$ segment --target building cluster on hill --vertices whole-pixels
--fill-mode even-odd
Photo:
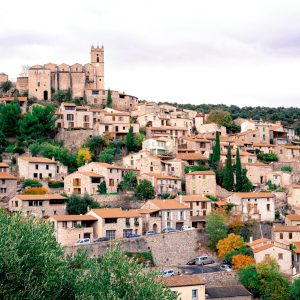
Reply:
[[[0,100],[3,106],[18,100],[23,115],[34,106],[43,106],[54,101],[55,94],[71,92],[71,100],[56,102],[55,127],[58,132],[64,132],[66,136],[76,133],[78,144],[85,145],[85,132],[89,132],[89,138],[101,137],[107,145],[112,141],[124,141],[121,153],[108,162],[90,158],[71,171],[61,160],[37,155],[32,156],[29,151],[18,156],[3,152],[3,161],[0,165],[0,205],[10,211],[45,218],[53,222],[56,240],[63,246],[71,246],[81,239],[88,239],[92,242],[100,238],[112,240],[142,235],[148,232],[158,233],[189,228],[194,230],[206,228],[207,217],[214,211],[222,212],[244,224],[256,222],[261,228],[271,223],[271,230],[265,232],[261,229],[254,234],[256,240],[249,237],[247,246],[252,249],[255,262],[260,263],[271,257],[277,261],[280,271],[293,278],[300,273],[300,143],[294,129],[284,125],[261,120],[243,119],[233,120],[241,131],[234,133],[220,121],[211,122],[207,114],[170,105],[147,101],[141,101],[136,97],[104,88],[104,48],[91,47],[91,63],[70,65],[64,64],[58,65],[50,63],[29,68],[28,76],[18,77],[14,87],[20,93],[28,96],[11,96],[9,91]],[[85,214],[69,214],[67,207],[69,199],[75,195],[92,197],[103,207],[97,208],[88,207]],[[120,201],[134,196],[130,209],[121,209]],[[134,143],[139,135],[143,135],[140,147],[130,149],[130,136]],[[8,81],[7,75],[0,73],[0,85]],[[177,279],[167,281],[170,286],[182,283]],[[131,175],[134,179],[127,188],[123,187]],[[54,183],[60,183],[60,187],[52,187]],[[111,199],[118,199],[116,206]],[[103,144],[99,151],[105,151]],[[244,300],[250,296],[246,292]],[[136,191],[140,185],[142,191]],[[197,286],[202,284],[198,279]],[[25,181],[30,188],[24,186]]]

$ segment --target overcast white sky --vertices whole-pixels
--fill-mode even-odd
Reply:
[[[8,5],[1,5],[0,20],[0,71],[8,74],[10,78],[17,78],[23,65],[43,64],[48,62],[59,63],[87,63],[90,59],[89,53],[91,44],[105,46],[105,88],[124,91],[141,99],[195,104],[208,103],[216,103],[233,104],[241,106],[300,106],[300,1],[296,0],[187,0],[183,1],[171,0],[87,0],[83,1],[51,0],[10,0]]]

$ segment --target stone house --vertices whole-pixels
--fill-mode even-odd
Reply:
[[[238,132],[235,136],[237,140],[241,141],[245,141],[253,143],[260,143],[265,141],[262,141],[260,134],[258,130],[247,130],[247,131],[239,133]],[[267,140],[266,142],[268,142]]]
[[[257,162],[257,158],[255,154],[240,150],[239,152],[240,156],[241,163],[244,164],[250,164],[255,163]],[[221,163],[225,164],[227,156],[227,151],[221,151],[221,155],[220,159]],[[235,164],[236,156],[236,150],[232,150],[231,153],[232,163]]]
[[[193,165],[198,165],[199,163],[199,161],[203,161],[207,162],[208,160],[208,156],[198,153],[181,153],[183,154],[178,154],[176,155],[176,159],[179,159],[183,161],[188,165],[192,166]]]
[[[103,163],[99,162],[91,162],[79,168],[78,169],[79,172],[92,172],[103,176],[106,182],[107,189],[107,193],[114,193],[118,192],[118,185],[122,180],[126,172],[131,171],[136,172],[138,171],[134,169],[129,167],[124,166],[120,166],[112,164]]]
[[[0,172],[7,172],[5,173],[9,172],[9,165],[6,163],[0,162]]]
[[[103,208],[101,209],[92,209],[85,215],[89,215],[94,217],[98,220],[93,224],[94,232],[94,238],[107,237],[112,240],[117,239],[125,238],[129,234],[135,234],[142,235],[142,219],[140,213],[136,210],[123,210],[120,208]]]
[[[289,187],[289,191],[287,197],[287,201],[288,205],[292,206],[293,209],[299,211],[296,213],[300,213],[300,185],[292,185]]]
[[[176,177],[183,178],[185,173],[184,172],[185,162],[179,159],[173,158],[175,159],[165,160],[161,160],[162,166],[162,173],[164,173],[164,174]]]
[[[142,150],[148,151],[153,155],[165,154],[169,153],[173,153],[175,150],[175,143],[173,139],[171,139],[162,137],[160,138],[153,138],[145,139],[142,143]]]
[[[300,215],[298,214],[290,214],[285,217],[285,225],[290,226],[300,226]]]
[[[17,178],[11,174],[7,172],[3,171],[0,171],[0,199],[6,199],[7,197],[7,201],[15,195],[17,190]],[[2,169],[6,169],[5,167]]]
[[[153,230],[157,232],[161,232],[165,227],[170,227],[179,230],[184,226],[191,226],[190,208],[182,202],[178,201],[174,199],[154,199],[152,200],[148,200],[141,208],[142,213],[143,217],[144,228],[147,230]]]
[[[167,126],[170,119],[170,115],[161,114],[161,113],[152,112],[148,112],[146,113],[138,116],[137,119],[138,124],[142,127],[154,127]]]
[[[226,127],[219,125],[215,123],[211,123],[207,124],[203,124],[197,128],[197,132],[201,134],[203,133],[204,134],[208,133],[213,134],[214,137],[217,131],[221,133],[219,134],[222,136],[226,136]]]
[[[288,275],[292,275],[292,254],[288,246],[277,242],[273,242],[266,238],[261,238],[247,244],[252,249],[254,256],[255,263],[260,263],[266,260],[271,258],[275,259],[278,264],[280,271]]]
[[[179,201],[182,200],[182,202],[190,207],[190,216],[192,224],[193,227],[197,228],[201,228],[205,227],[206,218],[207,214],[208,216],[212,210],[212,206],[211,201],[210,199],[203,195],[183,195],[185,196],[180,195],[179,197]]]
[[[206,299],[205,288],[205,283],[203,279],[197,274],[193,274],[195,275],[176,276],[170,277],[163,277],[159,279],[170,289],[170,290],[178,293],[178,300],[204,300]]]
[[[14,212],[20,212],[24,215],[28,216],[29,215],[33,215],[37,217],[41,217],[57,215],[62,215],[66,214],[66,206],[67,198],[61,195],[57,194],[45,194],[43,195],[17,195],[9,200],[9,211]]]
[[[192,149],[197,153],[199,153],[207,157],[210,155],[208,154],[212,152],[212,141],[208,139],[203,138],[199,138],[192,136],[190,137],[184,137],[179,140],[178,150],[181,149]]]
[[[300,241],[300,226],[293,226],[279,225],[275,225],[277,226],[273,226],[272,233],[272,240],[275,242],[281,243],[289,246],[295,242],[296,242]]]
[[[244,286],[239,284],[239,285],[233,284],[235,285],[217,286],[206,286],[205,293],[205,299],[210,300],[222,300],[220,299],[227,300],[251,300],[253,299],[252,295]]]
[[[98,194],[97,189],[98,191],[98,186],[101,182],[105,180],[104,176],[101,175],[93,172],[87,171],[77,171],[66,176],[64,180],[64,190],[67,195],[76,194],[80,194],[82,195],[88,193],[86,194],[93,195]]]
[[[123,164],[124,166],[132,168],[139,170],[141,174],[146,173],[152,172],[157,173],[161,173],[164,168],[161,159],[157,157],[150,154],[149,152],[145,151],[140,151],[136,153],[132,153],[122,158]]]
[[[97,222],[97,218],[89,215],[62,215],[58,216],[50,216],[49,221],[53,224],[54,228],[56,241],[62,246],[73,246],[78,240],[86,238],[90,238],[91,242],[94,240],[93,225]]]
[[[162,126],[158,127],[146,127],[146,137],[149,138],[168,137],[170,137],[174,139],[177,138],[178,138],[189,135],[188,134],[188,129],[184,127],[163,126]]]
[[[209,170],[205,171],[201,171],[191,172],[185,174],[186,184],[186,194],[189,195],[216,195],[217,184],[216,183],[216,175],[213,171]]]
[[[255,219],[261,222],[269,221],[273,222],[275,218],[275,209],[274,196],[272,193],[260,192],[254,193],[256,192],[248,192],[242,193],[234,193],[226,199],[227,201],[235,205],[235,211],[242,214],[242,219],[244,220]]]
[[[176,195],[181,192],[181,185],[182,179],[177,177],[175,177],[161,173],[156,173],[150,172],[152,173],[146,173],[142,174],[138,177],[138,181],[145,179],[149,181],[150,181],[154,188],[156,195],[162,195],[168,193],[172,195]]]
[[[258,150],[261,153],[267,154],[270,153],[274,153],[275,145],[266,143],[253,143],[253,148],[254,150]]]
[[[171,126],[176,127],[187,128],[187,132],[189,136],[190,135],[192,134],[193,123],[193,120],[186,117],[171,117],[169,121],[168,120],[168,125]]]
[[[195,117],[194,118],[194,125],[197,131],[198,132],[199,132],[198,129],[204,124],[205,120],[205,114],[197,113]]]
[[[272,125],[274,126],[270,126],[270,140],[272,140],[274,144],[279,145],[284,145],[289,143],[290,142],[287,131],[285,130],[283,125],[279,122],[275,124]]]
[[[275,147],[274,152],[277,154],[279,163],[280,162],[299,162],[300,160],[300,146],[286,145],[279,145]]]
[[[272,173],[272,166],[270,165],[258,162],[254,163],[247,163],[243,165],[247,171],[247,176],[254,186],[259,186],[266,183],[269,179]]]
[[[158,104],[155,102],[149,102],[144,101],[139,103],[135,106],[135,111],[134,109],[131,113],[131,116],[135,117],[142,116],[146,114],[156,113],[157,115],[160,111],[160,108]]]
[[[272,184],[275,184],[282,187],[289,186],[292,184],[292,174],[288,172],[278,171],[273,171],[267,175],[269,176],[267,178],[269,182],[270,180]]]
[[[64,177],[67,173],[67,167],[58,162],[53,159],[50,159],[43,157],[19,156],[17,162],[19,173],[19,177],[26,179],[57,179],[59,180]]]

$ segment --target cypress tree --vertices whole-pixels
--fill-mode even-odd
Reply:
[[[221,153],[220,144],[220,133],[218,130],[216,133],[216,137],[215,144],[213,148],[212,161],[212,167],[215,168],[217,167],[218,163],[220,160],[220,151]]]
[[[135,136],[134,138],[133,129],[131,125],[128,133],[126,136],[126,144],[125,142],[128,151],[131,152],[131,151],[135,151]]]
[[[224,171],[223,186],[225,189],[229,191],[233,191],[234,189],[234,178],[232,165],[231,152],[231,147],[229,144],[227,155],[226,163]]]
[[[242,171],[241,160],[240,159],[239,148],[237,148],[236,155],[236,184],[235,188],[236,192],[241,192],[243,189],[242,175]]]
[[[112,98],[110,89],[108,89],[107,103],[107,107],[111,108],[112,106]]]

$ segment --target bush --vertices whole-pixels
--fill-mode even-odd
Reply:
[[[64,186],[64,182],[56,181],[49,181],[48,183],[48,187],[51,188],[63,188]]]
[[[1,88],[3,92],[5,92],[9,91],[12,86],[12,83],[9,81],[5,81],[7,82],[3,82],[1,85]]]
[[[218,201],[218,198],[216,196],[210,195],[206,195],[206,197],[210,199],[210,200],[216,202],[214,201]]]
[[[281,169],[281,171],[290,173],[294,170],[293,169],[291,166],[285,165],[287,166],[283,166]]]
[[[274,153],[265,153],[261,154],[258,154],[257,157],[259,160],[265,163],[268,163],[276,161],[277,163],[278,159],[278,158],[276,154]]]
[[[136,199],[141,200],[145,200],[152,199],[155,197],[155,193],[154,188],[151,183],[151,182],[145,179],[143,180],[141,180],[139,184],[136,186],[135,191],[135,195]]]
[[[28,179],[24,181],[23,181],[22,185],[24,188],[27,187],[42,187],[42,183],[35,179]]]
[[[83,196],[75,194],[74,194],[70,196],[69,196],[67,201],[67,205],[66,209],[69,214],[77,215],[84,214],[88,211],[88,207],[92,209],[93,208],[101,208],[101,206],[96,202],[95,202],[93,198],[87,194],[83,195]]]
[[[47,193],[48,191],[48,189],[47,188],[39,187],[32,187],[28,189],[25,189],[23,193],[23,194],[28,195],[42,195]]]
[[[184,172],[186,173],[198,171],[204,171],[209,170],[209,168],[205,166],[201,165],[197,166],[185,166],[184,168]]]

